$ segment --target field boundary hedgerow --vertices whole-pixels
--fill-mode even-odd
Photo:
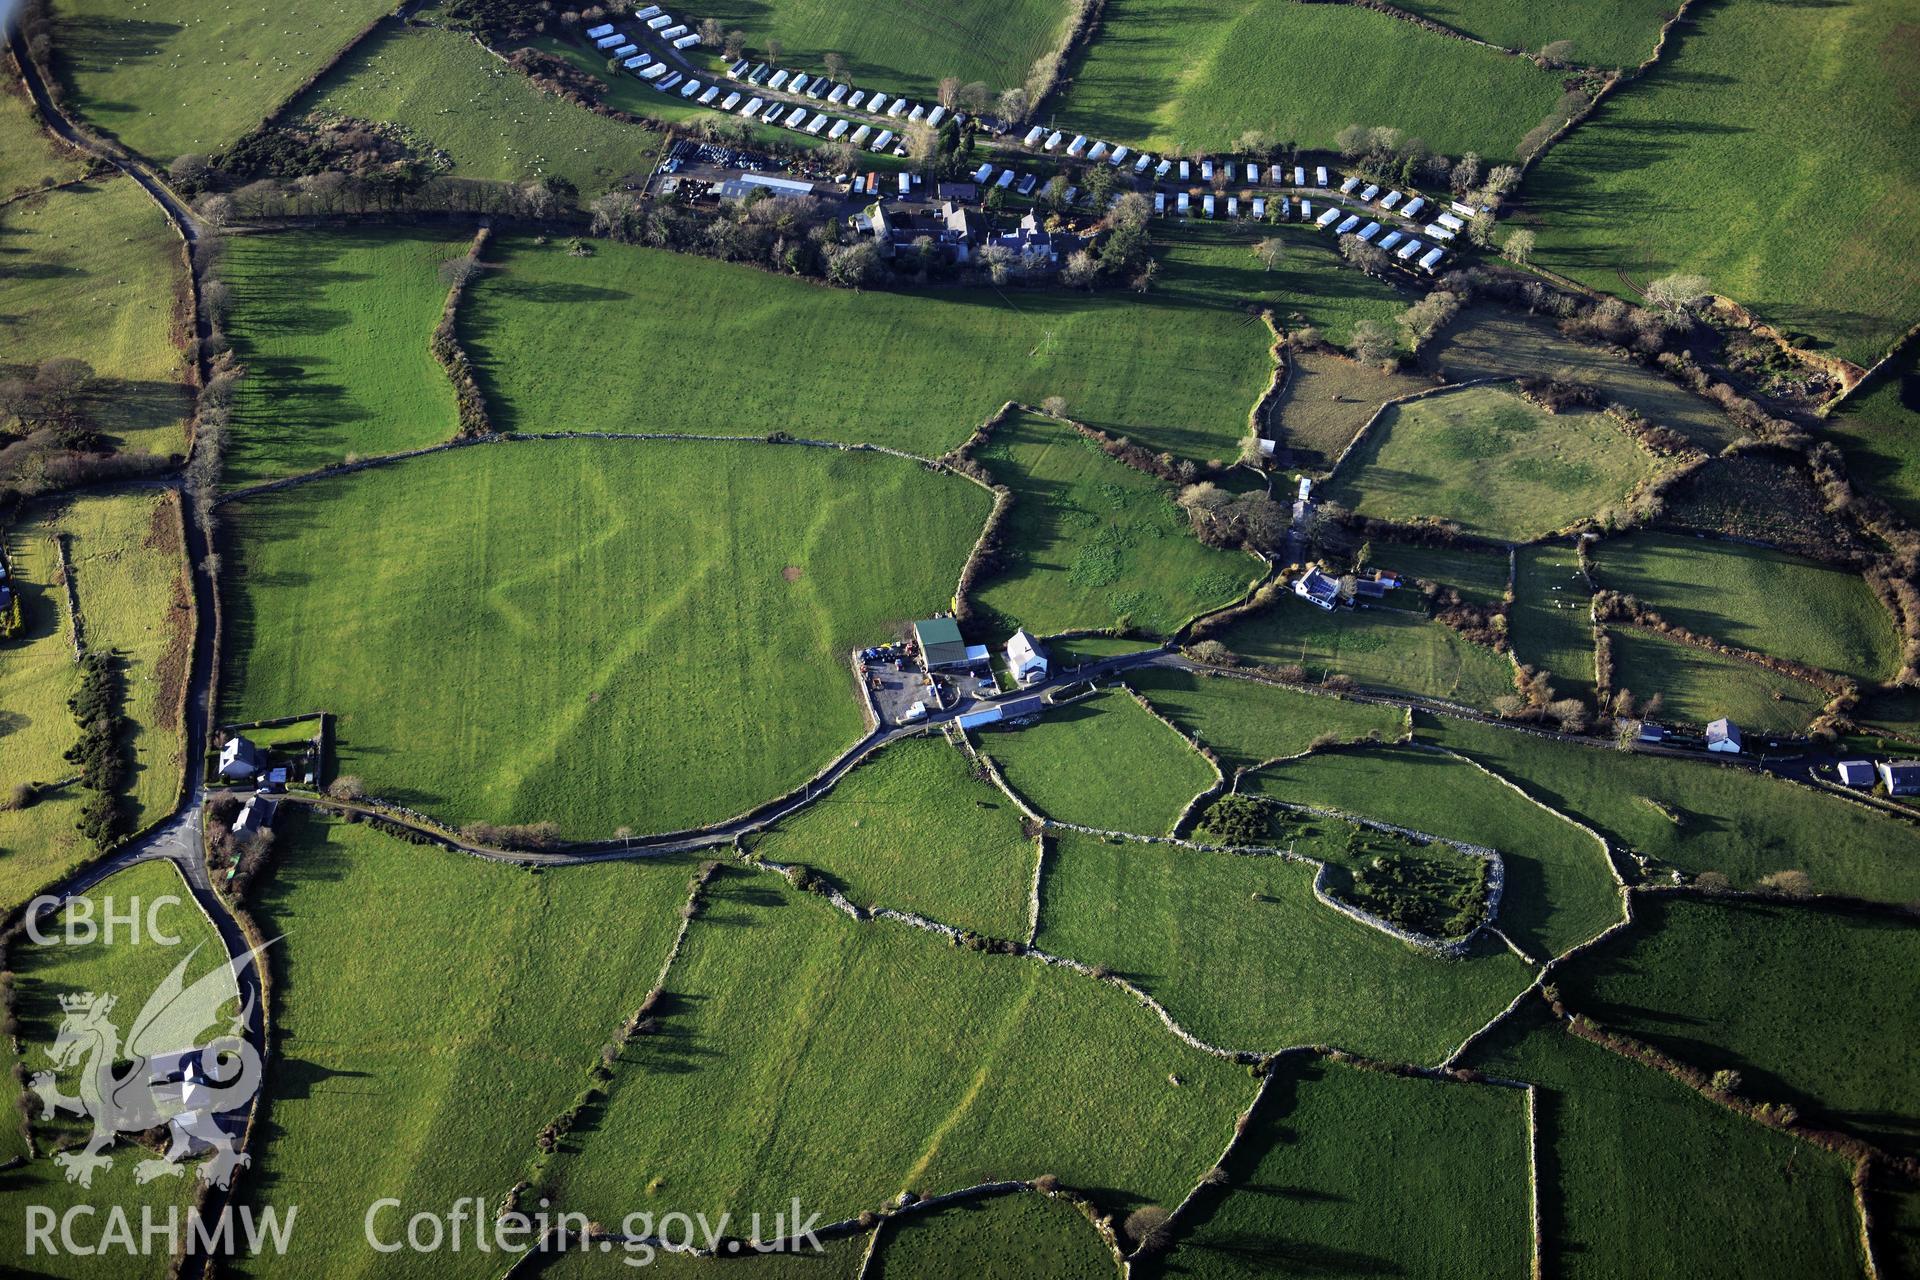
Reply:
[[[432,333],[430,344],[433,355],[446,373],[455,394],[460,437],[487,437],[495,434],[483,395],[473,372],[472,362],[457,337],[456,316],[467,283],[478,267],[480,256],[490,236],[490,226],[483,223],[475,232],[464,260],[459,259],[439,321]]]

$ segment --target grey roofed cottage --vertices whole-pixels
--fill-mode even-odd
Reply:
[[[1722,718],[1710,723],[1707,728],[1706,739],[1708,751],[1738,754],[1742,747],[1742,737],[1740,729],[1728,719]]]
[[[1879,763],[1878,772],[1890,795],[1905,795],[1920,794],[1920,761],[1907,760],[1903,761],[1884,761]]]
[[[1016,631],[1007,643],[1005,651],[1009,669],[1017,681],[1023,685],[1046,679],[1050,663],[1045,652],[1028,632],[1022,627]]]
[[[957,622],[951,618],[936,618],[913,623],[913,629],[920,651],[922,666],[929,670],[967,665],[967,647],[962,638]]]
[[[236,734],[225,744],[220,755],[219,772],[222,777],[231,778],[251,777],[258,772],[264,763],[264,754],[249,739]]]
[[[277,801],[263,794],[256,794],[247,801],[234,823],[232,829],[233,834],[243,838],[257,834],[270,825],[277,807]]]
[[[1869,788],[1873,785],[1876,773],[1873,763],[1867,760],[1841,761],[1838,766],[1838,772],[1841,783],[1847,787]]]
[[[1310,566],[1306,573],[1293,584],[1295,594],[1324,610],[1332,611],[1339,594],[1339,582],[1326,575],[1316,566]]]

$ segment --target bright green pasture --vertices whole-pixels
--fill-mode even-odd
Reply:
[[[211,153],[225,148],[253,128],[368,23],[392,8],[388,0],[336,0],[329,4],[279,5],[253,0],[210,6],[198,0],[61,0],[54,38],[54,74],[66,85],[68,105],[92,127],[111,133],[132,150],[165,162],[182,153]]]
[[[1843,452],[1851,478],[1896,507],[1909,521],[1920,517],[1920,344],[1914,345],[1902,359],[1885,369],[1879,381],[1864,390],[1828,420],[1828,433]]]
[[[738,265],[609,243],[589,258],[507,236],[488,254],[503,264],[469,289],[460,329],[491,399],[497,426],[510,430],[688,431],[760,436],[782,430],[798,437],[879,443],[936,455],[955,445],[1010,398],[1033,404],[1060,394],[1075,418],[1193,458],[1230,456],[1271,368],[1266,331],[1226,298],[1178,294],[1013,292],[966,290],[902,293],[840,291]],[[741,354],[752,353],[753,374],[741,375]]]
[[[1703,538],[1639,532],[1593,545],[1592,552],[1600,585],[1632,595],[1676,625],[1719,641],[1850,676],[1869,684],[1891,676],[1899,665],[1899,642],[1892,618],[1861,575],[1768,548]]]
[[[1215,751],[1228,772],[1269,759],[1303,752],[1326,735],[1346,742],[1376,735],[1391,740],[1405,731],[1405,715],[1399,709],[1308,693],[1252,680],[1207,676],[1178,670],[1154,668],[1131,672],[1126,679],[1159,710],[1195,738]]]
[[[1806,872],[1817,891],[1899,902],[1920,897],[1920,830],[1840,799],[1739,768],[1626,753],[1562,743],[1460,720],[1418,715],[1418,735],[1468,755],[1519,784],[1537,798],[1598,830],[1614,843],[1696,875],[1711,870],[1727,877],[1735,888],[1753,888],[1762,877],[1787,869]]]
[[[1550,42],[1571,41],[1571,62],[1584,66],[1630,68],[1652,55],[1660,26],[1672,11],[1663,0],[1609,0],[1548,8],[1525,0],[1410,0],[1402,7],[1474,37],[1507,47],[1537,52]]]
[[[1154,288],[1176,297],[1242,309],[1244,322],[1270,344],[1270,335],[1244,311],[1250,304],[1269,307],[1283,332],[1313,326],[1327,342],[1346,345],[1357,322],[1370,319],[1392,328],[1393,320],[1416,296],[1393,283],[1358,272],[1347,266],[1333,241],[1310,226],[1217,222],[1158,220],[1151,227],[1156,244],[1165,246],[1163,273]],[[1253,250],[1264,239],[1279,239],[1284,247],[1279,264],[1269,270]]]
[[[977,777],[961,751],[940,737],[894,743],[858,767],[829,793],[752,846],[755,853],[773,862],[805,864],[829,875],[854,903],[915,911],[945,923],[997,938],[1025,937],[1028,920],[1028,901],[1036,852],[1034,841],[1023,834],[1021,816],[1001,791]]]
[[[1199,613],[1233,602],[1261,575],[1260,562],[1243,554],[1206,547],[1193,534],[1186,517],[1174,503],[1172,487],[1112,459],[1069,426],[1037,414],[1020,414],[998,426],[987,446],[975,453],[996,481],[1011,488],[1014,502],[1002,531],[1004,567],[987,576],[974,598],[1008,627],[1023,626],[1038,634],[1127,624],[1166,636]]]
[[[1558,695],[1590,697],[1594,691],[1595,651],[1590,614],[1590,595],[1574,548],[1553,542],[1523,547],[1517,550],[1515,598],[1509,634],[1517,662],[1550,672]]]
[[[1588,122],[1552,149],[1532,171],[1521,195],[1539,220],[1538,262],[1586,284],[1633,300],[1648,281],[1673,271],[1695,273],[1769,322],[1861,365],[1872,364],[1912,322],[1919,293],[1920,226],[1910,215],[1920,197],[1920,176],[1909,155],[1918,106],[1909,90],[1920,70],[1911,6],[1902,0],[1847,0],[1821,5],[1714,3],[1698,9],[1671,35],[1660,64],[1608,100]]]
[[[1616,402],[1638,411],[1650,422],[1674,430],[1705,451],[1714,452],[1742,435],[1716,405],[1679,387],[1659,373],[1602,346],[1581,342],[1562,334],[1552,320],[1492,305],[1470,308],[1420,353],[1423,366],[1456,381],[1487,377],[1548,378],[1592,387],[1607,402]]]
[[[1635,925],[1570,966],[1560,982],[1568,1004],[1605,1024],[1657,1043],[1680,1059],[1710,1071],[1731,1068],[1741,1072],[1743,1095],[1758,1101],[1793,1102],[1812,1123],[1854,1131],[1884,1147],[1908,1155],[1920,1150],[1920,1045],[1911,1033],[1911,977],[1920,961],[1920,933],[1896,915],[1750,901],[1649,897],[1636,902]]]
[[[234,237],[222,269],[233,299],[228,328],[237,354],[248,370],[236,393],[226,475],[229,485],[246,485],[337,464],[355,455],[372,456],[430,445],[451,438],[459,426],[450,382],[428,348],[450,287],[438,274],[440,264],[465,253],[469,240],[443,232],[376,228],[360,230],[295,232]]]
[[[1497,1028],[1467,1059],[1470,1066],[1539,1085],[1539,1161],[1546,1274],[1593,1280],[1633,1275],[1683,1275],[1710,1280],[1738,1280],[1757,1275],[1856,1277],[1860,1274],[1859,1235],[1845,1164],[1820,1150],[1705,1101],[1684,1085],[1549,1024],[1542,1006]]]
[[[1512,690],[1512,669],[1508,658],[1408,609],[1378,607],[1327,612],[1291,595],[1231,626],[1217,638],[1248,661],[1271,666],[1299,665],[1311,680],[1342,674],[1364,687],[1485,707]]]
[[[1561,97],[1559,78],[1521,59],[1429,33],[1403,21],[1351,5],[1308,6],[1224,0],[1182,4],[1169,0],[1109,0],[1102,13],[1099,34],[1073,71],[1073,79],[1050,105],[1078,132],[1160,150],[1229,148],[1248,128],[1309,148],[1330,149],[1336,132],[1350,124],[1393,126],[1448,155],[1472,151],[1503,161]]]
[[[985,83],[992,92],[1022,84],[1035,60],[1059,45],[1072,7],[1066,0],[1016,0],[990,5],[929,6],[908,0],[884,0],[852,7],[832,0],[716,0],[699,14],[719,21],[725,29],[745,31],[748,47],[757,59],[766,58],[769,40],[777,41],[781,49],[779,64],[821,74],[826,53],[839,53],[847,62],[846,79],[861,87],[877,87],[929,101],[944,77]]]
[[[1604,851],[1592,836],[1464,762],[1426,749],[1388,745],[1329,753],[1270,767],[1250,776],[1241,789],[1296,803],[1327,807],[1449,838],[1492,847],[1504,856],[1507,879],[1497,922],[1505,933],[1538,959],[1556,955],[1594,935],[1620,918],[1620,900]]]
[[[1245,1142],[1227,1162],[1225,1186],[1209,1189],[1177,1232],[1175,1246],[1156,1275],[1222,1278],[1287,1275],[1524,1276],[1531,1250],[1525,1094],[1520,1090],[1401,1077],[1321,1060],[1293,1059],[1282,1061]]]
[[[1245,1069],[1186,1047],[1126,993],[1086,976],[1018,956],[977,953],[905,924],[850,921],[821,898],[797,893],[776,877],[725,870],[712,886],[667,982],[658,1031],[635,1041],[622,1055],[611,1096],[564,1145],[550,1185],[557,1204],[613,1220],[636,1207],[770,1215],[793,1198],[830,1220],[888,1203],[904,1188],[928,1195],[992,1180],[1054,1175],[1113,1204],[1177,1200],[1213,1160],[1254,1089]]]
[[[74,152],[59,144],[35,122],[31,101],[20,81],[11,78],[0,83],[0,199],[51,182],[60,182],[77,177],[84,171],[84,165]]]
[[[1121,691],[1109,690],[1077,703],[1050,709],[1035,723],[1019,729],[985,729],[975,735],[979,750],[995,759],[1008,783],[1031,807],[1054,820],[1141,834],[1165,834],[1188,801],[1215,783],[1215,771],[1195,750]]]
[[[1043,874],[1040,946],[1057,954],[1107,966],[1154,995],[1193,1034],[1226,1048],[1265,1051],[1301,1044],[1333,1044],[1356,1052],[1434,1065],[1511,1000],[1533,977],[1527,965],[1495,941],[1482,942],[1463,960],[1439,959],[1321,904],[1312,893],[1315,867],[1270,856],[1207,852],[1061,833],[1054,840]]]
[[[865,731],[846,655],[945,603],[989,504],[979,487],[890,457],[754,443],[547,441],[471,446],[252,498],[225,508],[228,653],[220,718],[229,722],[318,710],[335,711],[339,772],[363,776],[369,791],[457,821],[554,822],[575,836],[672,829],[734,815],[799,784]]]
[[[1662,699],[1655,718],[1697,727],[1726,716],[1748,733],[1792,733],[1806,728],[1828,696],[1815,687],[1744,660],[1728,657],[1636,628],[1611,627],[1614,690],[1628,689],[1642,708],[1655,693]]]
[[[1654,462],[1620,429],[1595,410],[1575,409],[1549,415],[1502,386],[1477,386],[1390,407],[1345,461],[1324,495],[1367,516],[1405,522],[1430,517],[1452,521],[1468,532],[1506,541],[1525,541],[1579,522],[1625,497],[1631,487],[1654,472]]]
[[[1064,1198],[1018,1192],[982,1201],[966,1202],[927,1213],[900,1218],[883,1236],[874,1275],[902,1280],[928,1280],[933,1277],[963,1275],[984,1280],[1013,1280],[1042,1274],[1055,1280],[1113,1280],[1119,1269],[1110,1249],[1080,1209]]]
[[[1509,562],[1504,552],[1380,542],[1374,542],[1365,568],[1397,571],[1411,588],[1415,580],[1425,580],[1457,590],[1467,603],[1492,606],[1499,604],[1508,588]]]
[[[498,1253],[374,1253],[362,1232],[370,1204],[391,1195],[407,1206],[375,1221],[382,1238],[404,1235],[407,1215],[429,1206],[445,1214],[457,1197],[481,1195],[494,1204],[529,1168],[538,1134],[588,1083],[588,1069],[652,987],[677,929],[694,863],[677,857],[530,872],[395,840],[363,826],[312,818],[296,806],[282,806],[270,874],[256,885],[254,910],[266,934],[283,939],[272,949],[276,1054],[268,1072],[266,1125],[256,1140],[246,1196],[256,1205],[301,1206],[288,1257],[264,1257],[245,1271],[265,1276],[495,1276],[501,1270]]]
[[[122,451],[164,455],[185,452],[183,421],[188,410],[179,340],[183,333],[185,266],[181,242],[156,204],[131,180],[115,177],[46,193],[0,208],[0,377],[15,374],[51,358],[74,357],[90,363],[99,379],[92,407],[95,419]]]
[[[317,111],[403,124],[415,140],[447,155],[453,176],[518,182],[548,177],[567,179],[587,198],[598,194],[632,176],[644,177],[655,167],[662,138],[658,133],[598,115],[542,91],[462,33],[393,24],[358,46],[309,93],[292,106],[295,112]]]

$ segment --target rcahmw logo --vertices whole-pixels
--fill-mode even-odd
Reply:
[[[262,1207],[257,1214],[249,1207],[221,1212],[213,1222],[205,1221],[197,1210],[146,1205],[139,1209],[138,1225],[125,1207],[77,1204],[57,1213],[49,1206],[33,1205],[26,1207],[26,1256],[115,1256],[168,1258],[182,1253],[229,1258],[242,1243],[247,1254],[285,1254],[299,1206],[288,1206],[283,1220],[278,1207]]]

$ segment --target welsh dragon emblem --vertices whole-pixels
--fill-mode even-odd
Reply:
[[[200,1035],[220,1022],[222,1010],[233,1001],[235,970],[223,964],[188,986],[184,975],[201,946],[195,946],[147,1000],[123,1041],[112,1015],[117,998],[91,992],[60,997],[64,1018],[52,1045],[43,1051],[53,1069],[36,1072],[30,1083],[49,1118],[63,1111],[91,1119],[94,1129],[84,1148],[55,1154],[68,1180],[90,1188],[95,1171],[113,1163],[106,1151],[123,1134],[138,1133],[164,1125],[170,1130],[170,1144],[162,1156],[141,1161],[134,1172],[138,1183],[183,1173],[182,1159],[207,1149],[212,1157],[199,1169],[200,1178],[225,1188],[236,1170],[250,1162],[216,1118],[248,1103],[261,1083],[261,1058],[243,1034],[251,1008],[243,1008],[228,1022],[226,1032],[201,1043]],[[77,1097],[61,1092],[54,1073],[80,1064]],[[241,974],[256,958],[251,951],[236,967]],[[185,1078],[170,1079],[176,1068]]]

